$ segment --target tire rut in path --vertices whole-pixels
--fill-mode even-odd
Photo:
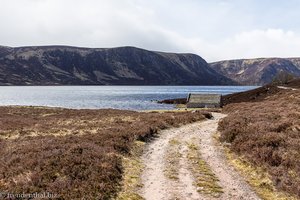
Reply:
[[[179,128],[174,128],[162,131],[158,138],[157,138],[148,145],[142,158],[145,165],[144,171],[142,175],[142,181],[143,187],[139,193],[147,200],[192,199],[190,200],[197,199],[229,199],[259,199],[259,198],[246,182],[242,179],[232,166],[228,165],[224,154],[222,148],[215,143],[213,136],[217,130],[218,122],[225,115],[218,113],[213,113],[215,119],[203,121],[188,125],[183,126]],[[202,159],[207,163],[210,169],[219,180],[218,184],[222,187],[223,193],[218,198],[207,195],[197,191],[199,189],[195,184],[196,180],[192,173],[189,161],[187,157],[188,149],[187,144],[192,141],[200,141],[199,148]],[[168,155],[170,140],[176,140],[181,142],[178,146],[180,154],[178,165],[178,179],[171,179],[167,177],[165,172],[167,165],[166,155]]]

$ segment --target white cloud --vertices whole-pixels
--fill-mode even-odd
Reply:
[[[186,38],[174,32],[161,31],[160,33],[166,35],[164,36],[168,41],[168,43],[172,44],[174,49],[175,49],[179,52],[190,52],[195,53],[201,56],[210,62],[221,60],[232,59],[246,58],[269,57],[300,57],[300,35],[298,35],[292,31],[285,31],[281,29],[268,29],[266,30],[254,30],[240,33],[233,36],[220,41],[207,41],[200,38]]]
[[[206,56],[208,60],[232,59],[237,58],[245,58],[268,57],[300,57],[300,35],[292,31],[285,31],[281,29],[269,29],[265,30],[254,30],[237,34],[232,37],[227,39],[220,43],[214,45],[210,51],[215,52],[215,57],[212,56],[209,51]]]
[[[112,47],[130,45],[152,50],[175,52],[189,52],[198,54],[210,62],[223,59],[256,57],[275,56],[285,57],[290,56],[300,56],[300,31],[295,20],[300,19],[300,3],[296,0],[292,0],[287,3],[280,1],[267,0],[263,2],[258,0],[247,0],[243,1],[233,0],[188,0],[184,1],[178,0],[79,0],[0,0],[0,45],[14,46],[59,44],[66,45],[93,47]],[[281,16],[279,15],[289,9],[288,14]]]

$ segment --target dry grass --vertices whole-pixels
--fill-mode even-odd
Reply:
[[[123,174],[123,179],[121,185],[121,190],[118,194],[116,200],[143,200],[144,198],[139,195],[138,191],[143,185],[141,181],[141,175],[144,168],[144,165],[142,161],[141,157],[145,143],[146,142],[135,141],[131,149],[130,156],[123,156],[122,161],[122,165],[124,169]]]
[[[136,140],[146,141],[161,129],[197,121],[205,118],[201,112],[155,113],[140,113],[131,111],[111,110],[79,110],[37,107],[0,107],[0,155],[0,188],[2,192],[19,193],[49,192],[58,195],[63,199],[108,199],[116,195],[122,180],[123,174],[122,157],[129,156]]]
[[[209,165],[204,161],[200,153],[199,148],[197,144],[193,142],[189,142],[191,143],[188,143],[188,153],[187,157],[191,167],[193,174],[195,178],[195,184],[197,188],[198,192],[208,195],[212,197],[219,197],[223,192],[222,188],[219,184],[219,180],[218,179],[211,169]]]
[[[236,93],[225,95],[222,98],[223,105],[231,104],[233,103],[252,102],[258,102],[263,101],[273,95],[275,95],[282,90],[283,89],[281,89],[277,87],[278,85],[274,83],[275,84],[269,84],[252,90],[243,92]],[[285,84],[280,84],[280,86],[284,86],[284,87],[300,89],[300,79],[294,79]]]
[[[275,187],[272,181],[270,176],[266,171],[266,170],[260,167],[256,166],[255,166],[249,162],[245,159],[237,156],[227,148],[225,148],[226,156],[230,163],[241,173],[256,192],[262,199],[267,200],[294,200],[298,199],[294,197],[293,196],[283,192],[279,192]]]
[[[179,165],[180,159],[182,156],[182,155],[179,151],[180,141],[175,139],[173,139],[169,141],[169,142],[167,150],[165,157],[165,161],[166,163],[164,171],[165,176],[170,179],[174,180],[178,180],[179,178],[179,170],[180,166]]]
[[[300,92],[291,90],[281,90],[269,96],[266,96],[258,102],[251,102],[232,104],[225,107],[224,111],[228,113],[228,117],[224,118],[219,124],[219,129],[221,132],[221,140],[230,143],[230,149],[234,152],[243,157],[255,166],[261,166],[267,173],[271,175],[271,179],[275,187],[290,194],[300,197],[300,108]]]

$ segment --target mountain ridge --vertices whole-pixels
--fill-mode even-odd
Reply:
[[[273,78],[277,76],[279,73],[284,72],[292,75],[296,77],[300,77],[300,58],[295,57],[291,58],[282,58],[275,57],[271,58],[265,58],[243,59],[228,60],[213,62],[209,64],[214,70],[223,75],[237,82],[242,85],[263,85],[272,82]]]
[[[202,58],[196,54],[184,53],[168,53],[155,51],[151,51],[129,46],[110,48],[92,48],[56,45],[51,45],[47,46],[8,47],[0,46],[0,84],[3,85],[221,85],[236,84],[235,82],[219,74],[209,67],[208,63]]]
[[[156,51],[152,51],[130,46],[107,48],[97,48],[81,47],[62,45],[45,45],[43,46],[32,46],[14,47],[0,46],[0,85],[239,85],[263,85],[271,82],[276,75],[282,71],[292,74],[298,78],[300,75],[300,58],[295,57],[287,58],[281,58],[275,57],[226,60],[208,63],[203,58],[198,55],[190,53],[176,53]]]

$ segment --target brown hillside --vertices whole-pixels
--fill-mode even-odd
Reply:
[[[233,103],[250,102],[255,102],[264,100],[268,97],[278,93],[279,91],[284,90],[279,88],[276,86],[281,86],[293,88],[300,88],[300,79],[295,79],[291,81],[290,81],[286,84],[277,85],[271,84],[266,85],[252,90],[226,95],[223,96],[223,104],[225,105]]]

